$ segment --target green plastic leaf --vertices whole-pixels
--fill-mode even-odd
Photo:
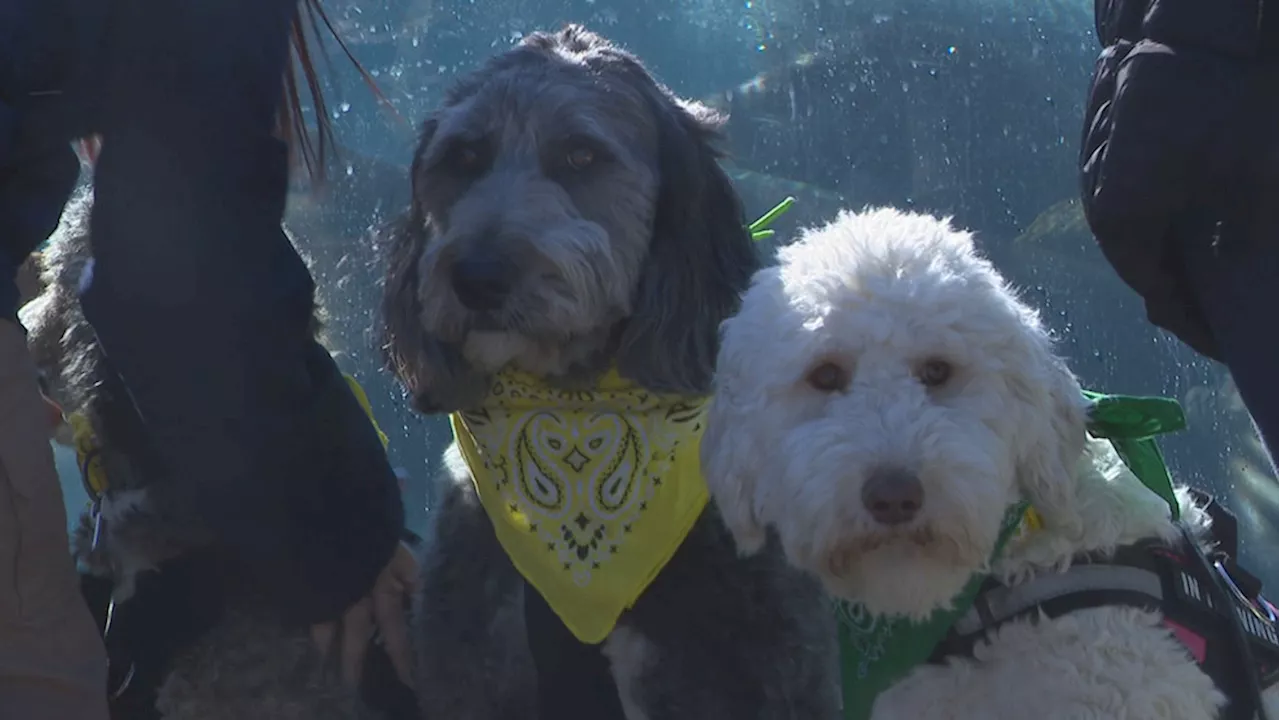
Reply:
[[[773,236],[773,231],[768,229],[771,224],[779,217],[786,212],[796,203],[796,198],[789,196],[782,201],[754,222],[749,225],[748,228],[752,235],[753,240],[758,241]],[[760,234],[765,232],[769,234]]]
[[[1111,395],[1088,391],[1083,391],[1090,403],[1088,430],[1092,436],[1110,441],[1123,462],[1146,487],[1166,501],[1175,522],[1180,516],[1180,510],[1173,490],[1171,477],[1155,436],[1181,430],[1187,426],[1185,416],[1178,402],[1170,398]]]

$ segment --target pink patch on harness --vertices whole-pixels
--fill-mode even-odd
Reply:
[[[1178,623],[1165,619],[1162,623],[1169,628],[1174,635],[1189,651],[1198,664],[1204,664],[1207,644],[1204,638]]]

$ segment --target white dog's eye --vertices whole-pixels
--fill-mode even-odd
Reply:
[[[823,393],[843,392],[848,387],[850,380],[850,373],[844,368],[832,362],[824,362],[811,369],[806,378],[810,386]]]
[[[585,147],[578,147],[568,152],[565,159],[567,164],[574,170],[582,170],[591,165],[595,158],[595,154],[592,149]]]
[[[924,386],[932,388],[941,386],[948,382],[954,372],[951,364],[941,359],[930,359],[921,365],[917,372],[917,377]]]

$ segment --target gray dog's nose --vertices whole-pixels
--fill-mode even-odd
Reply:
[[[881,469],[871,473],[863,486],[861,495],[864,506],[878,523],[889,526],[901,525],[911,521],[918,513],[924,501],[924,490],[918,478],[913,474],[901,469]]]
[[[479,311],[496,310],[502,306],[510,292],[516,279],[516,269],[512,264],[502,259],[487,255],[470,255],[458,259],[451,268],[450,280],[454,290],[461,303],[470,310]]]

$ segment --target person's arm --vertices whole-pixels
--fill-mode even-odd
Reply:
[[[1180,272],[1175,247],[1187,239],[1212,244],[1215,234],[1231,233],[1260,190],[1269,191],[1275,174],[1276,70],[1276,0],[1096,0],[1095,8],[1098,36],[1104,50],[1098,60],[1088,98],[1080,158],[1083,210],[1099,245],[1117,274],[1145,300],[1151,321],[1175,333],[1203,355],[1218,357],[1218,347]]]
[[[8,0],[0,3],[0,321],[16,321],[18,307],[26,298],[16,280],[31,252],[53,232],[79,174],[79,164],[56,120],[65,110],[60,93],[67,39],[60,34],[65,32],[65,7],[60,0]]]
[[[1202,3],[1195,0],[1094,0],[1095,27],[1100,45],[1107,47],[1122,41],[1136,42],[1143,39],[1150,39],[1163,44],[1210,50],[1223,55],[1247,59],[1263,59],[1276,48],[1275,0],[1223,0],[1213,3]]]
[[[297,0],[117,0],[111,4],[96,72],[84,77],[93,126],[103,139],[95,174],[95,201],[91,224],[95,258],[82,287],[83,308],[113,369],[121,376],[150,434],[155,469],[186,490],[219,541],[252,567],[293,620],[314,623],[334,619],[368,591],[394,552],[403,523],[401,500],[382,446],[330,357],[309,335],[314,283],[280,228],[288,175],[287,149],[273,134],[288,54],[287,39]]]

